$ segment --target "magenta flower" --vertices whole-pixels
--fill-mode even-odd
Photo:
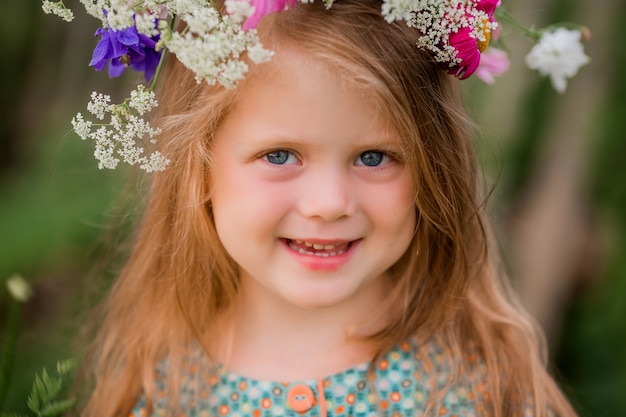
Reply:
[[[158,35],[152,38],[138,32],[136,27],[132,26],[121,30],[106,29],[102,28],[97,29],[95,35],[102,37],[94,49],[91,61],[89,65],[94,67],[97,71],[102,71],[108,62],[108,73],[110,77],[117,77],[121,75],[127,66],[129,66],[139,72],[143,72],[146,80],[149,81],[154,75],[160,59],[161,51],[157,52],[155,48],[159,37]]]
[[[489,47],[486,51],[481,54],[480,62],[475,72],[476,76],[486,83],[492,85],[495,81],[495,77],[500,75],[507,71],[509,68],[510,63],[506,52],[497,48]]]
[[[475,39],[470,36],[471,30],[470,28],[464,27],[457,32],[450,34],[449,41],[450,45],[456,49],[457,53],[457,58],[462,61],[457,64],[447,71],[460,79],[466,79],[475,72],[480,62],[480,52],[478,48],[476,39]]]
[[[251,5],[255,7],[254,13],[244,22],[243,29],[246,30],[256,28],[263,17],[271,13],[283,11],[287,6],[294,7],[296,3],[296,0],[249,0]]]
[[[481,53],[486,49],[490,36],[490,29],[487,28],[485,32],[486,42],[479,42],[472,34],[472,28],[468,27],[462,27],[456,32],[451,33],[449,37],[449,43],[457,52],[457,58],[461,61],[447,71],[460,79],[466,79],[476,71],[481,61]],[[495,21],[495,10],[501,2],[498,0],[480,0],[474,9],[483,12],[488,16],[490,22]]]
[[[477,9],[483,11],[488,14],[492,22],[494,20],[495,12],[497,8],[497,7],[501,6],[501,0],[483,0],[478,3]]]

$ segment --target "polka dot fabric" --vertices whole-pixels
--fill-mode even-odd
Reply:
[[[256,380],[240,376],[221,368],[210,375],[208,365],[201,366],[202,356],[193,359],[185,369],[184,382],[180,397],[180,410],[172,412],[168,401],[162,373],[157,382],[157,388],[152,416],[200,417],[219,416],[242,417],[381,417],[417,417],[424,416],[473,417],[487,415],[482,405],[488,396],[483,385],[454,380],[444,350],[432,342],[418,351],[416,342],[404,342],[376,362],[372,388],[368,379],[368,364],[363,364],[319,380],[299,381],[282,383]],[[130,417],[147,417],[145,400],[141,399]],[[467,361],[481,367],[476,359],[469,357]],[[434,388],[437,394],[431,399],[431,393]]]

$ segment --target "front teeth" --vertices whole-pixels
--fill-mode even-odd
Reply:
[[[312,247],[313,249],[320,250],[331,250],[337,246],[339,246],[333,244],[327,245],[315,244],[313,243],[300,240],[296,240],[294,241],[298,244],[303,244],[308,247]]]
[[[294,240],[294,242],[299,245],[303,245],[308,248],[312,248],[316,250],[331,250],[337,247],[341,247],[341,249],[337,251],[329,252],[316,252],[308,251],[304,248],[300,246],[290,245],[291,248],[301,254],[306,255],[311,255],[321,257],[326,257],[335,256],[346,252],[350,245],[343,244],[339,245],[331,244],[327,245],[315,244],[310,242],[299,240]]]

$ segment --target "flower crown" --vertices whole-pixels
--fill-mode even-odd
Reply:
[[[108,65],[109,77],[118,77],[128,67],[145,74],[146,85],[140,84],[121,104],[112,104],[110,96],[93,92],[86,109],[99,121],[111,120],[107,124],[88,121],[79,112],[72,120],[73,129],[83,140],[90,139],[95,142],[95,156],[101,168],[115,168],[120,160],[150,172],[164,170],[170,161],[156,150],[148,154],[143,146],[155,145],[159,130],[143,119],[143,115],[155,108],[158,104],[153,91],[167,52],[173,53],[181,63],[194,72],[197,82],[219,83],[230,89],[245,76],[249,66],[242,56],[257,64],[268,61],[272,55],[260,42],[255,28],[264,16],[295,6],[297,1],[309,3],[315,0],[224,0],[226,13],[221,13],[213,0],[80,0],[89,14],[99,19],[103,25],[94,34],[100,37],[89,65],[100,71]],[[519,28],[536,42],[525,61],[529,67],[549,76],[556,91],[563,92],[566,87],[566,79],[574,76],[580,67],[590,60],[583,51],[580,28],[553,27],[538,31],[524,28],[500,9],[500,0],[383,0],[380,14],[388,22],[403,21],[421,33],[416,46],[431,53],[432,57],[450,74],[463,80],[474,74],[489,83],[509,68],[505,52],[488,46],[499,30],[498,18]],[[75,17],[62,1],[43,0],[43,12],[54,14],[69,22]],[[180,19],[187,24],[178,32],[173,23]],[[335,0],[323,0],[328,9]]]

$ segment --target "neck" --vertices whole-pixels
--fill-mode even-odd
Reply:
[[[232,371],[252,378],[279,381],[287,381],[320,378],[371,360],[377,347],[363,338],[385,325],[385,318],[372,316],[384,300],[388,285],[386,278],[375,280],[348,300],[332,306],[304,308],[292,304],[267,291],[253,279],[243,277],[239,307],[229,320],[227,326],[232,336],[231,343],[221,357]]]

